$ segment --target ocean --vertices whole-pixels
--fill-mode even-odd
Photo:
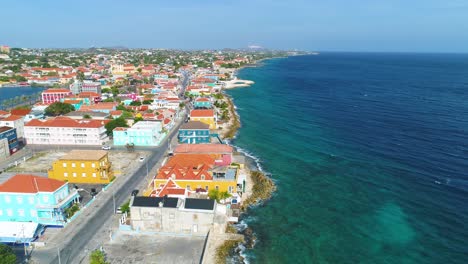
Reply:
[[[2,103],[4,100],[11,99],[17,97],[17,96],[21,98],[24,95],[28,96],[36,94],[37,94],[41,92],[45,89],[42,87],[35,87],[27,86],[25,87],[0,87],[0,108],[1,110],[3,106]],[[39,97],[41,95],[40,94],[37,96]]]
[[[468,263],[468,54],[349,53],[322,53],[316,56],[311,55],[266,60],[261,67],[241,69],[238,78],[256,81],[251,87],[227,91],[233,97],[242,125],[233,144],[258,158],[263,169],[270,174],[278,188],[272,199],[262,205],[251,208],[241,220],[254,230],[257,239],[255,247],[243,252],[250,263]]]

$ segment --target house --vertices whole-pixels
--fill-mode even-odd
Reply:
[[[139,121],[130,128],[117,127],[113,131],[113,135],[114,145],[119,146],[123,146],[129,144],[133,144],[136,146],[158,146],[166,134],[162,130],[162,126],[161,122],[153,121]]]
[[[178,139],[179,139],[179,143],[197,144],[204,143],[210,143],[210,134],[209,125],[201,122],[199,121],[188,121],[190,122],[185,123],[179,128]]]
[[[3,126],[12,127],[16,129],[17,139],[22,142],[24,142],[24,119],[26,119],[22,116],[16,115],[11,114],[10,116],[4,118],[0,118],[0,127]],[[31,110],[27,110],[28,112]]]
[[[204,97],[196,98],[193,104],[195,109],[210,109],[212,108],[212,104],[210,100],[209,99]]]
[[[109,114],[111,111],[115,111],[118,104],[113,102],[102,102],[97,104],[91,105],[83,105],[80,109],[80,111],[90,111],[101,112]]]
[[[83,104],[83,100],[77,100],[71,99],[63,98],[59,100],[64,103],[71,104],[74,108],[76,111],[80,110],[80,109]]]
[[[67,221],[65,210],[80,199],[77,190],[70,190],[67,182],[51,179],[44,177],[26,174],[17,174],[0,185],[0,221],[19,222],[32,222],[47,226],[64,226]]]
[[[173,234],[199,236],[206,236],[217,219],[219,219],[218,215],[225,217],[222,211],[216,209],[217,205],[214,200],[188,198],[184,199],[168,197],[137,197],[132,198],[130,202],[131,226],[133,230],[142,231],[160,232]]]
[[[52,103],[60,101],[60,99],[64,98],[67,96],[72,94],[72,92],[70,90],[66,89],[49,89],[47,90],[46,90],[41,93],[42,103],[45,104],[52,104]]]
[[[220,166],[227,166],[231,164],[233,160],[233,147],[225,144],[179,144],[174,150],[174,155],[183,154],[210,154],[215,160],[215,165]]]
[[[6,141],[8,145],[8,150],[10,155],[18,151],[19,149],[19,143],[18,141],[16,129],[12,127],[2,126],[0,128],[0,140]],[[3,145],[5,144],[4,142]]]
[[[153,192],[160,188],[162,184],[166,184],[167,180],[171,179],[179,186],[188,190],[202,190],[206,192],[212,189],[216,189],[220,191],[226,191],[230,193],[237,193],[237,168],[226,166],[216,165],[215,157],[213,157],[209,154],[177,154],[169,159],[166,164],[159,169],[157,174],[152,183]]]
[[[112,181],[114,176],[108,156],[108,152],[101,150],[73,150],[63,156],[53,163],[52,169],[47,172],[50,179],[53,179],[67,181],[71,183],[84,183],[103,184],[107,184]]]
[[[210,109],[206,110],[199,109],[195,109],[190,112],[190,120],[193,121],[199,121],[209,125],[210,127],[208,128],[212,129],[216,129],[216,118],[214,110]]]
[[[95,93],[100,95],[101,93],[101,83],[99,82],[84,82],[81,86],[81,91],[78,93],[85,92],[90,92]]]
[[[65,145],[95,145],[99,146],[108,141],[108,137],[106,133],[105,124],[111,120],[95,120],[89,119],[77,120],[67,117],[62,116],[44,120],[34,119],[25,124],[24,129],[25,137],[27,144]]]
[[[0,221],[0,243],[9,243],[13,244],[17,243],[29,245],[40,236],[44,229],[42,226],[37,223],[31,222],[20,222],[4,221]]]

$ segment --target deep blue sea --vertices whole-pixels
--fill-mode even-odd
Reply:
[[[33,87],[27,86],[29,87],[0,87],[0,110],[2,107],[2,103],[4,100],[13,98],[17,96],[21,98],[24,95],[32,95],[36,94],[36,95],[40,96],[40,93],[45,89],[42,87]]]
[[[250,263],[468,263],[468,55],[447,54],[322,53],[316,56],[301,56],[268,60],[260,67],[242,69],[238,77],[255,81],[251,88],[239,88],[228,92],[233,98],[241,118],[242,126],[233,144],[258,157],[263,168],[276,182],[278,190],[266,204],[249,210],[244,220],[254,231],[258,239],[254,248],[245,252]]]

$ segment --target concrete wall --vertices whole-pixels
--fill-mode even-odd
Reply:
[[[134,230],[159,232],[181,234],[206,235],[210,229],[214,221],[215,215],[214,211],[179,209],[175,208],[153,207],[141,207],[131,206],[131,225]]]

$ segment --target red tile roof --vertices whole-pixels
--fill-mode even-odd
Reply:
[[[31,112],[31,109],[12,109],[11,112],[12,115],[23,116],[25,116]]]
[[[166,195],[184,195],[186,190],[185,188],[182,188],[176,184],[173,180],[169,178],[166,184],[160,184],[159,188],[153,191],[153,193],[149,196],[156,197],[163,197]]]
[[[225,144],[180,144],[175,148],[174,153],[204,153],[209,154],[228,153],[232,153],[234,148],[230,146]]]
[[[210,109],[206,110],[202,109],[195,109],[190,112],[190,116],[193,117],[214,117],[214,110]]]
[[[209,102],[209,99],[207,98],[199,98],[194,101],[201,102]]]
[[[60,116],[62,117],[57,117],[53,119],[44,120],[34,119],[25,124],[25,127],[69,127],[90,128],[99,128],[103,126],[111,120],[94,120],[90,119],[82,120],[75,120],[68,117]]]
[[[15,115],[11,115],[5,118],[0,119],[0,121],[15,121],[20,119],[24,117],[22,116]]]
[[[49,192],[53,192],[61,187],[66,184],[66,182],[58,180],[33,175],[25,174],[18,174],[7,180],[7,181],[0,185],[0,192],[26,193]]]
[[[67,89],[46,89],[48,90],[41,92],[44,93],[71,93],[71,91]]]

